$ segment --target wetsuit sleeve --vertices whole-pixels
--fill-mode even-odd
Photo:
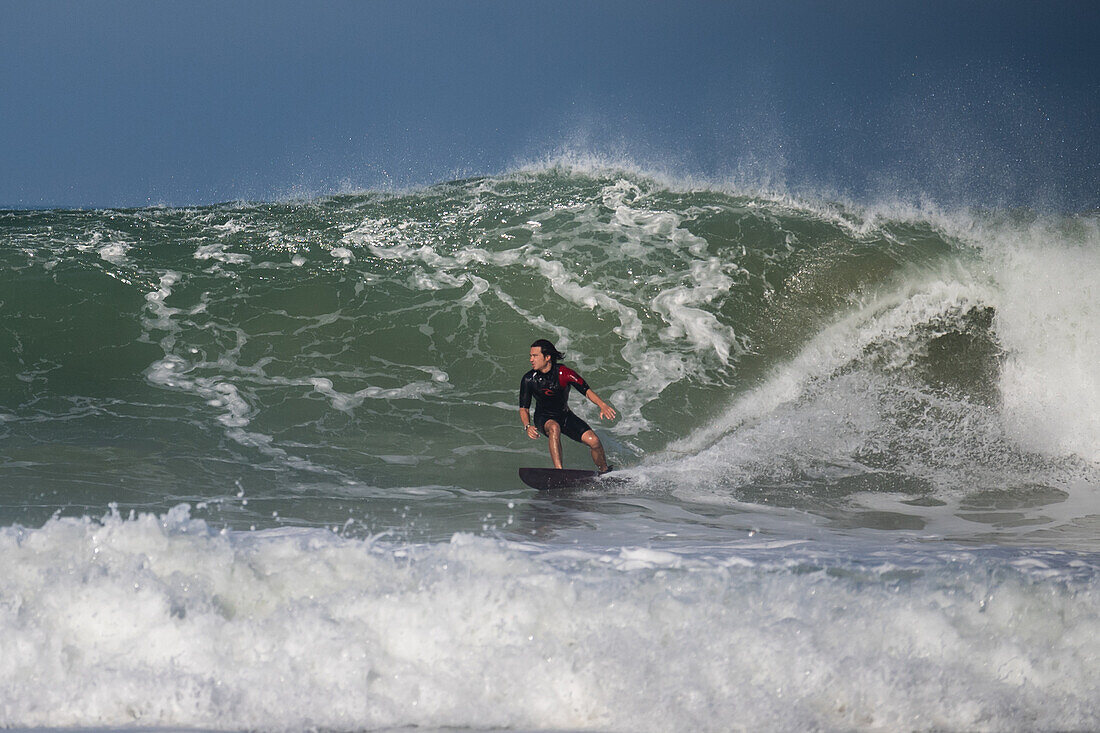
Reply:
[[[570,368],[562,366],[559,369],[559,382],[563,388],[567,388],[571,385],[583,395],[587,394],[589,387],[584,379]]]
[[[525,375],[521,380],[519,396],[519,408],[529,408],[531,403],[532,396],[531,385],[531,380],[529,379],[529,375]]]

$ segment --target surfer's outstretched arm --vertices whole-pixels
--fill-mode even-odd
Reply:
[[[600,418],[609,420],[615,418],[617,414],[613,407],[612,407],[602,400],[593,390],[589,389],[586,393],[587,398],[600,408]]]

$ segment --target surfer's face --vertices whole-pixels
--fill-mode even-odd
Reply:
[[[550,357],[545,356],[542,351],[541,347],[531,347],[529,359],[531,365],[534,370],[542,372],[547,369],[551,361]]]

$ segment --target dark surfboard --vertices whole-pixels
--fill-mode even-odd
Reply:
[[[519,471],[519,477],[526,485],[539,490],[554,490],[580,488],[591,485],[601,476],[597,471],[568,469],[521,467]]]

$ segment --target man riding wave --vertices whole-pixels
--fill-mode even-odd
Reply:
[[[569,409],[567,403],[570,388],[577,389],[599,408],[601,419],[615,419],[616,411],[599,397],[575,371],[558,363],[564,356],[549,340],[539,339],[531,345],[529,358],[532,368],[521,380],[519,404],[520,419],[529,438],[536,440],[540,431],[549,438],[551,458],[556,468],[563,469],[561,437],[563,433],[569,437],[588,446],[597,469],[602,473],[610,471],[600,439],[587,423]],[[532,398],[537,403],[533,422],[529,410]]]

